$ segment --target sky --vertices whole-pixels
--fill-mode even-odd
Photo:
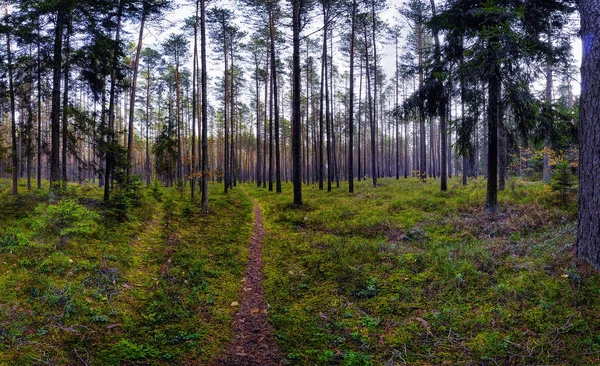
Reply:
[[[194,15],[195,11],[192,1],[174,0],[175,9],[164,16],[161,27],[156,24],[152,24],[145,30],[144,45],[160,49],[160,42],[168,37],[171,33],[179,32],[184,19]],[[240,29],[250,33],[252,28],[248,25],[252,20],[240,10],[241,6],[239,0],[214,0],[208,2],[208,8],[216,6],[225,7],[234,10],[238,17],[237,24]],[[218,77],[222,76],[222,56],[212,51],[210,37],[207,49],[208,59],[209,88],[214,85]],[[395,66],[395,48],[393,44],[381,43],[378,47],[378,51],[382,56],[381,64],[388,78],[393,77]],[[404,22],[398,12],[398,8],[402,7],[405,0],[387,0],[387,10],[380,13],[381,18],[391,25],[398,24],[402,25]],[[573,53],[578,66],[581,60],[581,41],[577,38],[573,38]],[[137,41],[137,34],[139,30],[139,24],[132,24],[127,27],[129,31],[129,37]],[[340,70],[348,69],[348,60],[339,58],[335,60]],[[579,75],[576,75],[575,94],[579,94]],[[321,23],[320,19],[314,19],[314,27],[318,27],[317,23]],[[193,40],[190,39],[190,54],[193,46]],[[191,69],[192,63],[190,56],[188,67]],[[286,53],[282,58],[289,57]],[[291,49],[286,52],[291,54]],[[402,44],[398,47],[402,49]]]

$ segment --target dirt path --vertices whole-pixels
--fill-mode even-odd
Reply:
[[[249,262],[242,282],[243,292],[238,311],[235,316],[232,326],[235,337],[228,350],[226,355],[222,356],[214,365],[223,365],[248,366],[253,365],[270,366],[283,364],[274,339],[274,331],[267,318],[267,306],[264,296],[262,249],[265,232],[260,209],[256,201],[252,199],[254,210],[254,216],[253,231],[250,243],[250,248]]]

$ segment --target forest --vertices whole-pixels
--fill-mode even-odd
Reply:
[[[0,365],[570,365],[600,364],[600,178],[600,3],[592,0],[4,0],[0,20],[0,327]]]

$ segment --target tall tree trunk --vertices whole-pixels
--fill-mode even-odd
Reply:
[[[197,158],[196,153],[196,131],[197,109],[197,104],[198,100],[197,95],[197,83],[198,75],[197,77],[198,67],[197,41],[198,21],[198,12],[199,10],[198,3],[196,0],[196,8],[194,22],[194,37],[193,60],[192,90],[192,124],[191,151],[190,174],[190,180],[191,198],[193,201],[195,197],[196,175],[196,162]]]
[[[498,128],[500,116],[500,94],[501,84],[500,67],[496,58],[491,60],[493,63],[491,72],[488,78],[488,119],[487,123],[488,127],[488,178],[485,210],[489,214],[496,214],[498,207],[497,197],[498,191]],[[489,41],[488,47],[490,48],[490,53],[495,53],[493,49],[499,41],[493,36]]]
[[[377,123],[377,71],[377,58],[376,35],[376,23],[375,4],[375,0],[372,0],[372,31],[373,53],[373,65],[374,63],[373,72],[373,90],[374,88],[373,97],[372,120],[371,129],[372,127],[371,136],[372,167],[373,183],[374,188],[377,184],[377,169],[376,165],[377,157],[376,141]]]
[[[123,4],[123,0],[119,0],[118,6],[117,23],[115,38],[115,48],[113,51],[112,70],[110,92],[109,103],[107,144],[110,146],[109,150],[113,150],[112,146],[114,138],[115,106],[115,100],[117,76],[118,56],[118,49],[120,41],[121,22],[122,18]],[[113,167],[113,157],[111,153],[106,154],[105,182],[104,191],[104,201],[108,202],[110,198],[111,175]]]
[[[398,48],[398,36],[396,33],[395,40],[395,114],[395,130],[396,166],[396,179],[398,180],[400,176],[400,148],[399,123],[399,71]]]
[[[354,148],[353,144],[354,134],[354,63],[355,41],[355,29],[356,7],[357,7],[356,0],[352,0],[352,7],[351,35],[350,44],[350,63],[349,86],[349,91],[348,132],[349,136],[348,137],[348,171],[349,193],[354,193]]]
[[[134,121],[135,103],[137,80],[139,63],[142,47],[144,30],[146,18],[146,6],[144,1],[143,3],[143,7],[139,34],[134,63],[133,64],[133,72],[130,91],[129,112],[128,141],[127,148],[128,156],[127,175],[130,176],[132,167],[134,160],[133,148],[134,142]]]
[[[324,142],[323,144],[324,136],[324,125],[323,127],[324,119],[324,95],[325,79],[326,50],[326,38],[324,35],[323,42],[323,46],[321,68],[320,96],[319,117],[319,190],[324,190],[324,176],[325,172],[324,165],[325,167],[324,158]],[[326,29],[327,21],[326,16],[325,9],[323,9],[324,23],[324,29]]]
[[[68,126],[69,104],[69,95],[70,51],[71,24],[70,14],[69,14],[66,21],[67,29],[65,47],[64,81],[63,97],[62,122],[62,174],[63,188],[66,188],[68,179],[67,171],[68,163]]]
[[[8,30],[6,33],[7,57],[8,64],[9,78],[10,111],[11,115],[11,133],[12,147],[11,151],[12,155],[12,195],[15,196],[18,194],[18,164],[17,145],[16,130],[15,107],[15,100],[13,80],[13,72],[12,55],[10,45],[10,27],[9,23],[7,2],[4,1],[5,14],[6,18],[6,25]]]
[[[52,142],[51,149],[51,169],[50,180],[51,190],[55,191],[60,188],[60,108],[61,76],[62,50],[62,41],[66,15],[63,7],[58,7],[57,14],[56,25],[54,35],[53,80],[52,98],[51,119],[51,138]]]
[[[545,102],[545,107],[549,123],[547,127],[546,136],[544,143],[543,162],[543,183],[546,184],[550,182],[551,176],[551,171],[550,158],[549,154],[551,149],[551,145],[549,137],[552,122],[553,122],[552,92],[553,86],[553,66],[549,56],[546,67],[546,79]],[[552,38],[549,30],[548,35],[548,44],[549,48],[552,48]]]
[[[146,159],[145,164],[145,168],[146,184],[150,186],[151,174],[151,167],[149,145],[150,111],[150,89],[151,79],[150,75],[151,71],[150,69],[150,65],[148,65],[147,70],[148,75],[147,77],[146,94],[145,123],[146,128],[145,155]]]
[[[260,187],[262,182],[261,171],[261,155],[260,144],[261,144],[260,137],[260,117],[261,113],[260,106],[260,101],[259,70],[259,64],[258,55],[254,54],[256,70],[255,73],[256,103],[256,181],[257,187]]]
[[[41,111],[41,72],[42,68],[41,63],[41,52],[40,48],[41,44],[40,37],[40,25],[38,22],[37,47],[37,188],[41,190],[42,170],[42,158],[41,160],[42,152],[41,146],[42,144],[42,134]]]
[[[421,101],[419,104],[419,118],[420,140],[419,150],[420,154],[420,168],[419,177],[421,181],[425,181],[427,178],[427,170],[426,137],[425,120],[423,103]],[[424,76],[423,67],[423,25],[419,24],[418,27],[418,46],[419,68],[419,89],[422,89]]]
[[[302,184],[301,135],[302,131],[301,120],[301,79],[300,56],[300,40],[302,0],[294,0],[293,5],[293,88],[292,123],[292,153],[293,175],[292,179],[293,183],[294,205],[302,205]]]
[[[600,192],[600,164],[599,160],[600,154],[600,72],[598,68],[600,61],[600,3],[594,0],[580,0],[581,31],[583,46],[583,54],[581,72],[580,120],[579,133],[580,150],[579,181],[579,223],[576,249],[578,257],[600,269],[600,216],[598,212]]]
[[[324,71],[325,105],[326,141],[327,163],[327,191],[330,192],[333,178],[332,166],[333,166],[332,160],[331,143],[331,130],[330,132],[331,124],[330,113],[329,84],[329,80],[327,48],[328,27],[325,25],[324,32],[324,53],[323,57],[324,67],[323,73]]]
[[[275,170],[276,190],[277,194],[282,192],[281,181],[281,162],[279,134],[280,125],[279,114],[278,89],[277,76],[277,67],[275,49],[275,30],[274,17],[271,6],[270,4],[268,8],[269,23],[270,45],[271,50],[270,54],[271,58],[271,70],[273,90],[274,115],[275,145]]]
[[[442,192],[447,191],[447,181],[448,173],[447,169],[448,165],[447,146],[447,113],[446,109],[447,107],[446,93],[440,75],[439,85],[437,86],[441,88],[441,98],[439,111],[440,123],[441,151],[440,163],[441,167],[440,175],[441,187],[440,186]],[[441,74],[441,54],[439,34],[437,26],[433,26],[433,32],[435,44],[435,59],[437,72]],[[431,7],[433,16],[436,17],[435,0],[430,0]]]
[[[202,183],[201,186],[201,213],[207,213],[209,208],[208,203],[208,135],[207,128],[208,124],[207,107],[207,79],[206,56],[206,27],[205,4],[205,0],[199,0],[200,6],[201,36],[201,109],[202,137],[202,151],[201,174]]]

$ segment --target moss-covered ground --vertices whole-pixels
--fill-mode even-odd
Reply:
[[[313,186],[304,186],[304,207],[292,207],[292,184],[284,184],[282,195],[246,184],[243,189],[260,203],[267,232],[264,244],[265,292],[278,343],[287,364],[300,365],[515,365],[520,364],[580,365],[600,364],[600,275],[575,259],[576,205],[562,206],[546,185],[513,180],[500,195],[500,213],[490,218],[484,212],[485,180],[473,181],[466,187],[451,179],[449,192],[440,194],[438,182],[421,183],[411,178],[406,180],[382,179],[375,189],[370,182],[357,182],[355,195],[347,193],[346,183],[328,193]],[[166,188],[143,189],[124,223],[115,218],[115,206],[105,208],[101,201],[101,191],[95,186],[70,184],[60,204],[44,190],[28,192],[22,181],[18,198],[10,196],[9,180],[0,180],[0,365],[67,364],[110,365],[139,364],[164,365],[190,364],[205,365],[223,353],[232,337],[230,326],[241,292],[241,280],[247,261],[253,205],[239,188],[224,196],[221,185],[210,185],[210,215],[200,215],[197,204],[189,203],[189,194]],[[75,227],[50,218],[62,213],[76,212]]]
[[[349,194],[345,184],[329,193],[310,186],[303,189],[305,205],[301,208],[292,207],[292,184],[283,186],[284,193],[279,195],[251,186],[246,189],[260,204],[268,233],[264,243],[266,297],[271,307],[270,314],[280,346],[289,364],[306,365],[475,365],[518,364],[571,365],[600,363],[600,280],[597,273],[574,258],[573,250],[576,232],[576,210],[574,206],[560,207],[546,185],[511,180],[499,197],[500,209],[497,217],[489,218],[482,209],[485,198],[485,180],[473,181],[464,188],[457,179],[451,180],[448,193],[440,193],[439,182],[420,183],[410,178],[406,180],[383,179],[375,189],[370,182],[358,182],[355,194]]]
[[[102,192],[96,186],[70,184],[61,198],[72,206],[60,206],[56,197],[49,197],[47,187],[40,191],[27,192],[25,182],[20,182],[18,198],[10,197],[9,180],[0,180],[0,365],[82,364],[97,365],[145,364],[160,365],[183,364],[205,364],[222,352],[232,337],[230,323],[235,310],[230,303],[239,299],[241,281],[248,255],[247,249],[252,227],[252,204],[241,191],[235,190],[225,197],[220,186],[210,185],[211,213],[201,216],[198,203],[190,204],[187,193],[184,198],[175,190],[157,188],[153,191],[143,188],[138,202],[128,211],[128,220],[124,222],[115,219],[101,202]],[[79,218],[69,218],[82,223],[78,228],[65,231],[67,224],[43,219],[56,207],[93,219],[91,223]]]

